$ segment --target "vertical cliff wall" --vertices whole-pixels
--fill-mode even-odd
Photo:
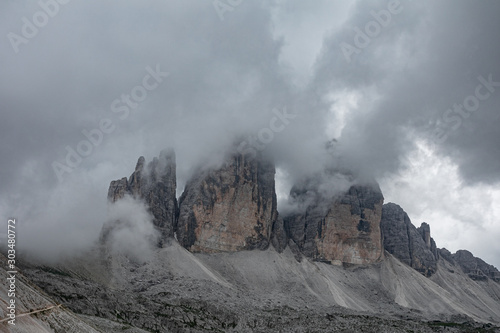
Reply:
[[[323,195],[316,187],[316,182],[306,182],[306,186],[295,186],[291,191],[291,197],[302,206],[301,212],[292,214],[285,217],[285,223],[289,236],[298,246],[304,255],[313,259],[338,264],[342,263],[359,264],[371,263],[383,258],[383,248],[380,227],[380,223],[383,201],[383,196],[377,184],[351,186],[347,192],[340,193],[330,198]]]
[[[435,242],[430,236],[430,226],[426,223],[422,223],[421,227],[417,228],[412,224],[408,216],[400,206],[392,203],[389,203],[383,206],[381,224],[384,241],[385,250],[392,254],[400,260],[426,276],[430,276],[436,272],[438,256]]]
[[[279,248],[284,245],[284,230],[278,217],[274,178],[275,169],[273,164],[258,158],[250,159],[240,154],[231,154],[220,168],[200,171],[189,181],[179,201],[180,209],[177,232],[179,242],[190,251],[199,252],[235,251],[268,248],[271,239],[273,226],[275,226],[274,244]]]

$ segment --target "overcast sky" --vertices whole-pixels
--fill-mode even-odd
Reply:
[[[195,165],[214,160],[238,138],[246,138],[247,148],[262,148],[276,157],[280,200],[284,199],[294,180],[323,163],[323,143],[332,138],[338,139],[337,156],[344,164],[379,180],[386,201],[401,204],[417,227],[422,221],[428,222],[437,245],[453,251],[464,248],[500,268],[500,130],[500,43],[500,2],[494,0],[472,1],[372,1],[230,0],[212,1],[188,0],[153,1],[42,0],[0,2],[0,156],[0,211],[3,218],[16,217],[19,222],[19,241],[28,250],[38,249],[50,256],[82,249],[98,236],[106,215],[106,197],[109,181],[130,175],[140,155],[149,160],[166,147],[174,147],[177,155],[179,194]]]

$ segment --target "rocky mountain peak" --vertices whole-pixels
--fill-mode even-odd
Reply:
[[[438,258],[437,246],[434,240],[431,236],[430,226],[427,222],[422,222],[420,227],[416,229],[420,234],[425,243],[426,247],[432,252],[435,258]]]
[[[431,245],[430,228],[429,224],[422,222],[420,227],[418,228],[417,229],[421,235],[428,249],[430,249]]]
[[[458,250],[455,254],[451,254],[447,249],[438,249],[441,256],[450,262],[458,264],[464,273],[474,280],[485,280],[490,279],[497,282],[500,282],[500,273],[497,268],[493,266],[488,264],[481,259],[476,257],[470,252],[466,250]]]
[[[382,211],[381,225],[385,249],[403,262],[412,267],[421,273],[426,276],[430,276],[436,272],[438,258],[436,245],[430,234],[430,226],[426,223],[422,223],[418,229],[412,224],[410,219],[405,211],[399,206],[393,203],[388,203],[383,206]]]
[[[255,158],[250,158],[238,153],[233,153],[228,155],[224,164],[220,167],[201,171],[189,180],[179,201],[180,205],[180,210],[177,233],[179,242],[188,249],[195,252],[205,252],[234,251],[267,248],[270,243],[273,227],[276,231],[274,242],[278,248],[284,247],[284,230],[281,226],[282,220],[278,218],[274,176],[275,168],[273,164],[259,156]]]
[[[139,172],[143,170],[144,168],[145,160],[144,156],[140,156],[136,164],[135,171],[139,171]]]
[[[108,200],[112,203],[129,195],[136,199],[144,201],[154,218],[153,222],[156,228],[160,231],[161,235],[160,246],[167,240],[174,236],[174,232],[178,213],[178,209],[176,195],[176,169],[175,152],[171,149],[161,151],[159,158],[154,158],[151,162],[146,165],[145,159],[142,155],[138,160],[135,169],[129,179],[125,178],[111,182],[108,192]],[[107,225],[103,231],[103,235],[109,232],[111,226]]]
[[[320,188],[324,182],[320,181],[314,176],[301,184],[293,186],[290,196],[298,206],[300,210],[287,215],[284,219],[289,236],[297,245],[303,254],[313,259],[338,264],[344,263],[363,264],[374,262],[383,258],[383,249],[380,228],[380,220],[383,201],[383,197],[378,184],[350,185],[347,190],[341,190],[336,193],[331,191],[325,191]],[[332,175],[326,173],[327,177]]]
[[[486,280],[490,279],[494,281],[500,282],[500,272],[493,266],[488,264],[481,259],[473,256],[471,252],[464,250],[460,250],[453,254],[445,248],[438,249],[434,240],[431,236],[430,225],[424,221],[418,229],[413,225],[405,211],[399,206],[393,203],[388,203],[383,206],[381,224],[385,250],[387,251],[404,263],[412,267],[424,275],[429,277],[436,272],[439,259],[441,258],[461,268],[461,270],[471,278],[475,280]]]

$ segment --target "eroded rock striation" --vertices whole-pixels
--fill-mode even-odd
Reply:
[[[380,227],[380,223],[383,201],[383,197],[378,184],[358,185],[353,185],[345,192],[330,196],[319,190],[318,182],[312,180],[306,182],[300,186],[293,186],[290,195],[293,202],[298,205],[300,211],[285,216],[285,223],[289,236],[297,245],[304,255],[315,260],[338,264],[344,263],[355,264],[365,264],[375,262],[383,258],[383,250]]]
[[[256,249],[265,249],[269,246],[272,236],[273,242],[279,251],[283,250],[286,245],[286,237],[281,221],[278,217],[274,178],[275,168],[273,164],[260,158],[250,158],[234,152],[228,156],[224,164],[219,168],[214,168],[200,171],[187,183],[184,191],[179,201],[179,216],[177,234],[179,242],[190,251],[208,253],[212,252],[249,250]]]
[[[437,270],[437,264],[438,254],[435,242],[430,235],[430,227],[427,223],[423,223],[418,229],[413,225],[406,212],[399,206],[393,203],[388,203],[383,206],[382,211],[381,227],[384,241],[384,248],[400,260],[426,276],[431,276]]]
[[[129,178],[124,178],[111,182],[108,192],[108,200],[113,203],[129,195],[136,199],[144,201],[148,207],[154,219],[153,222],[155,227],[160,231],[161,237],[160,244],[169,238],[173,237],[178,213],[178,208],[176,196],[176,167],[175,154],[173,150],[163,150],[160,154],[159,158],[154,158],[151,162],[146,165],[144,157],[141,156],[138,160],[135,170]],[[102,230],[105,239],[106,230]]]

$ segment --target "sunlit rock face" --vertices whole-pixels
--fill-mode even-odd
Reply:
[[[178,241],[190,251],[207,253],[226,251],[230,252],[243,250],[260,249],[266,249],[270,243],[274,224],[277,227],[273,238],[278,247],[286,245],[284,230],[278,217],[274,178],[275,174],[275,168],[273,164],[258,157],[252,159],[236,153],[228,156],[224,164],[218,168],[199,171],[188,183],[179,201],[180,209],[177,232]]]
[[[153,224],[160,232],[160,245],[168,239],[174,236],[178,210],[176,195],[176,167],[175,154],[173,150],[163,150],[160,154],[159,158],[154,158],[151,162],[146,165],[144,157],[141,156],[138,160],[135,170],[129,178],[124,178],[111,182],[108,192],[108,200],[112,203],[117,201],[128,195],[145,203],[153,217]],[[103,229],[103,234],[104,239],[109,230],[110,224]]]
[[[299,207],[299,212],[289,214],[284,218],[289,237],[296,243],[304,255],[315,260],[329,262],[333,264],[365,264],[375,262],[383,258],[383,249],[380,226],[380,222],[383,202],[383,197],[378,184],[358,185],[350,186],[347,191],[343,191],[330,197],[325,196],[318,188],[318,182],[312,181],[306,181],[305,183],[292,188],[290,195],[292,199]]]

